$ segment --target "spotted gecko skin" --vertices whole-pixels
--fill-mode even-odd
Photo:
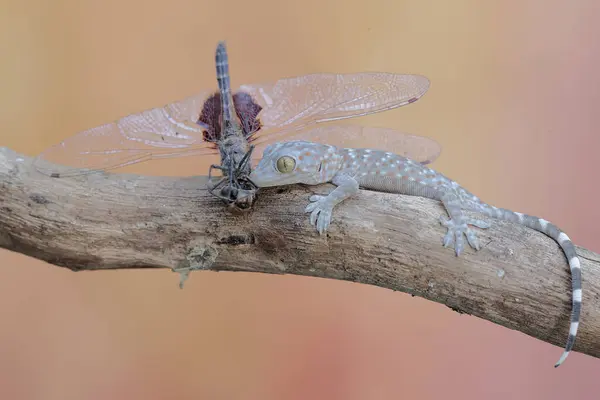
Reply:
[[[473,249],[479,250],[479,244],[475,233],[468,225],[484,229],[489,227],[488,222],[464,217],[463,210],[479,212],[489,217],[518,223],[547,235],[560,245],[568,261],[572,277],[572,307],[570,329],[565,349],[555,367],[563,363],[573,347],[579,324],[582,300],[581,269],[575,248],[568,236],[557,227],[544,219],[488,205],[452,180],[420,163],[392,153],[377,150],[344,148],[304,141],[290,141],[270,145],[264,150],[262,159],[250,175],[250,179],[259,187],[265,187],[295,184],[315,185],[330,182],[338,186],[326,196],[313,195],[305,211],[310,213],[310,224],[315,225],[320,235],[326,231],[331,221],[333,208],[345,199],[357,193],[360,188],[377,191],[424,197],[442,202],[450,218],[441,217],[440,222],[448,229],[443,241],[445,248],[453,244],[457,257],[464,249],[464,237]]]

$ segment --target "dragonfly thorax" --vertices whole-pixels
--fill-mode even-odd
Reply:
[[[222,162],[221,166],[227,169],[231,168],[235,168],[240,165],[244,157],[249,150],[249,145],[247,140],[242,135],[240,130],[240,134],[232,134],[225,137],[220,143],[219,147],[221,154],[221,158]],[[249,170],[249,163],[247,163],[248,167]]]

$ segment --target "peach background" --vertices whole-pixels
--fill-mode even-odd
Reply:
[[[433,82],[429,93],[416,104],[354,122],[391,127],[437,139],[445,149],[435,167],[493,204],[543,217],[560,225],[578,244],[600,252],[598,168],[600,84],[600,4],[597,0],[443,1],[245,1],[54,0],[3,0],[0,6],[0,107],[1,145],[32,155],[78,131],[215,86],[213,59],[217,40],[227,39],[234,85],[322,71],[348,72],[375,70],[426,74]],[[552,368],[562,349],[478,319],[458,314],[441,305],[387,290],[342,282],[286,276],[267,276],[238,273],[195,273],[182,291],[177,288],[177,276],[168,270],[73,273],[18,254],[0,250],[0,398],[5,399],[409,399],[531,399],[598,398],[600,360],[574,353],[560,370]],[[189,173],[205,174],[206,165],[185,162]],[[170,165],[161,172],[175,174],[176,166]]]

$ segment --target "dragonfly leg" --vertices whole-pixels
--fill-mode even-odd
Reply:
[[[232,172],[236,170],[233,168],[234,164],[233,158],[231,157],[230,156],[229,161],[230,164],[228,169],[229,181],[230,187],[233,187],[233,185],[235,174]]]
[[[231,169],[215,165],[211,165],[209,170],[208,189],[209,193],[219,198],[227,203],[235,202],[237,194],[237,190],[236,186],[239,186],[239,184],[234,184],[232,178],[232,174],[227,172]],[[225,176],[224,176],[215,184],[213,184],[212,177],[212,169],[218,169],[224,172]],[[229,186],[223,187],[217,191],[217,189],[227,182],[228,180]]]
[[[254,146],[251,146],[248,152],[246,152],[240,162],[236,164],[233,157],[228,157],[226,164],[221,166],[211,165],[209,172],[209,182],[212,182],[212,170],[215,169],[221,170],[224,176],[215,184],[210,183],[209,192],[225,202],[231,207],[242,207],[247,208],[253,201],[255,192],[258,189],[256,185],[248,179],[248,172],[246,171],[250,161]]]
[[[251,145],[249,150],[244,156],[236,168],[235,173],[236,187],[246,192],[252,191],[256,191],[258,188],[253,182],[249,180],[249,175],[246,171],[246,168],[249,164],[250,159],[255,146]]]
[[[213,191],[223,184],[227,179],[228,178],[224,177],[215,184],[211,183],[213,182],[209,180],[208,185],[207,185],[209,188],[209,193],[210,191],[212,195],[213,193]]]
[[[249,150],[244,156],[236,169],[236,175],[239,176],[249,163],[250,158],[255,146],[251,145]]]
[[[220,166],[216,165],[212,164],[209,169],[208,180],[208,184],[209,188],[213,190],[218,187],[224,182],[227,180],[227,176],[224,176],[218,183],[214,184],[212,182],[212,170],[215,169],[224,170],[224,168]]]
[[[209,193],[215,196],[228,203],[231,203],[235,201],[235,195],[232,199],[232,192],[236,192],[232,174],[230,173],[231,169],[229,165],[225,167],[212,164],[209,169],[208,185],[207,183]],[[222,171],[224,176],[216,183],[213,183],[212,179],[213,179],[212,173],[213,169],[217,169]],[[228,181],[229,186],[223,187],[219,190],[215,190],[220,187]]]

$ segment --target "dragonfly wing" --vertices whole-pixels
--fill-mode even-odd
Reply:
[[[262,126],[261,130],[255,137],[257,144],[266,140],[273,141],[275,137],[279,137],[293,130],[301,129],[311,124],[366,115],[396,108],[416,101],[428,90],[430,83],[426,77],[419,75],[367,72],[351,74],[312,74],[298,77],[282,79],[272,83],[249,85],[242,85],[239,89],[251,94],[253,98],[263,109],[259,116]]]
[[[284,142],[295,140],[303,140],[345,148],[366,148],[391,152],[425,164],[431,163],[438,158],[441,152],[441,147],[435,140],[425,137],[407,134],[392,129],[360,126],[356,125],[326,125],[284,137]],[[254,166],[259,161],[265,149],[271,142],[257,145],[253,153]]]
[[[213,92],[204,91],[183,100],[127,116],[113,122],[81,132],[44,151],[35,159],[34,164],[39,172],[52,176],[72,176],[113,169],[154,159],[211,154],[218,154],[213,144],[205,141],[203,137],[203,128],[197,123],[205,101]],[[422,76],[385,73],[359,73],[355,74],[314,74],[284,79],[269,83],[240,86],[241,90],[249,94],[262,109],[259,115],[262,126],[259,132],[252,138],[257,145],[316,123],[365,115],[395,108],[415,101],[425,93],[429,86],[429,80]],[[57,169],[55,163],[68,166]]]
[[[211,92],[206,91],[180,101],[126,116],[113,122],[83,131],[46,150],[36,157],[33,163],[39,172],[52,176],[74,176],[112,169],[154,159],[207,154],[218,154],[213,145],[203,140],[203,128],[196,123],[204,101]],[[66,166],[57,168],[56,164]]]

